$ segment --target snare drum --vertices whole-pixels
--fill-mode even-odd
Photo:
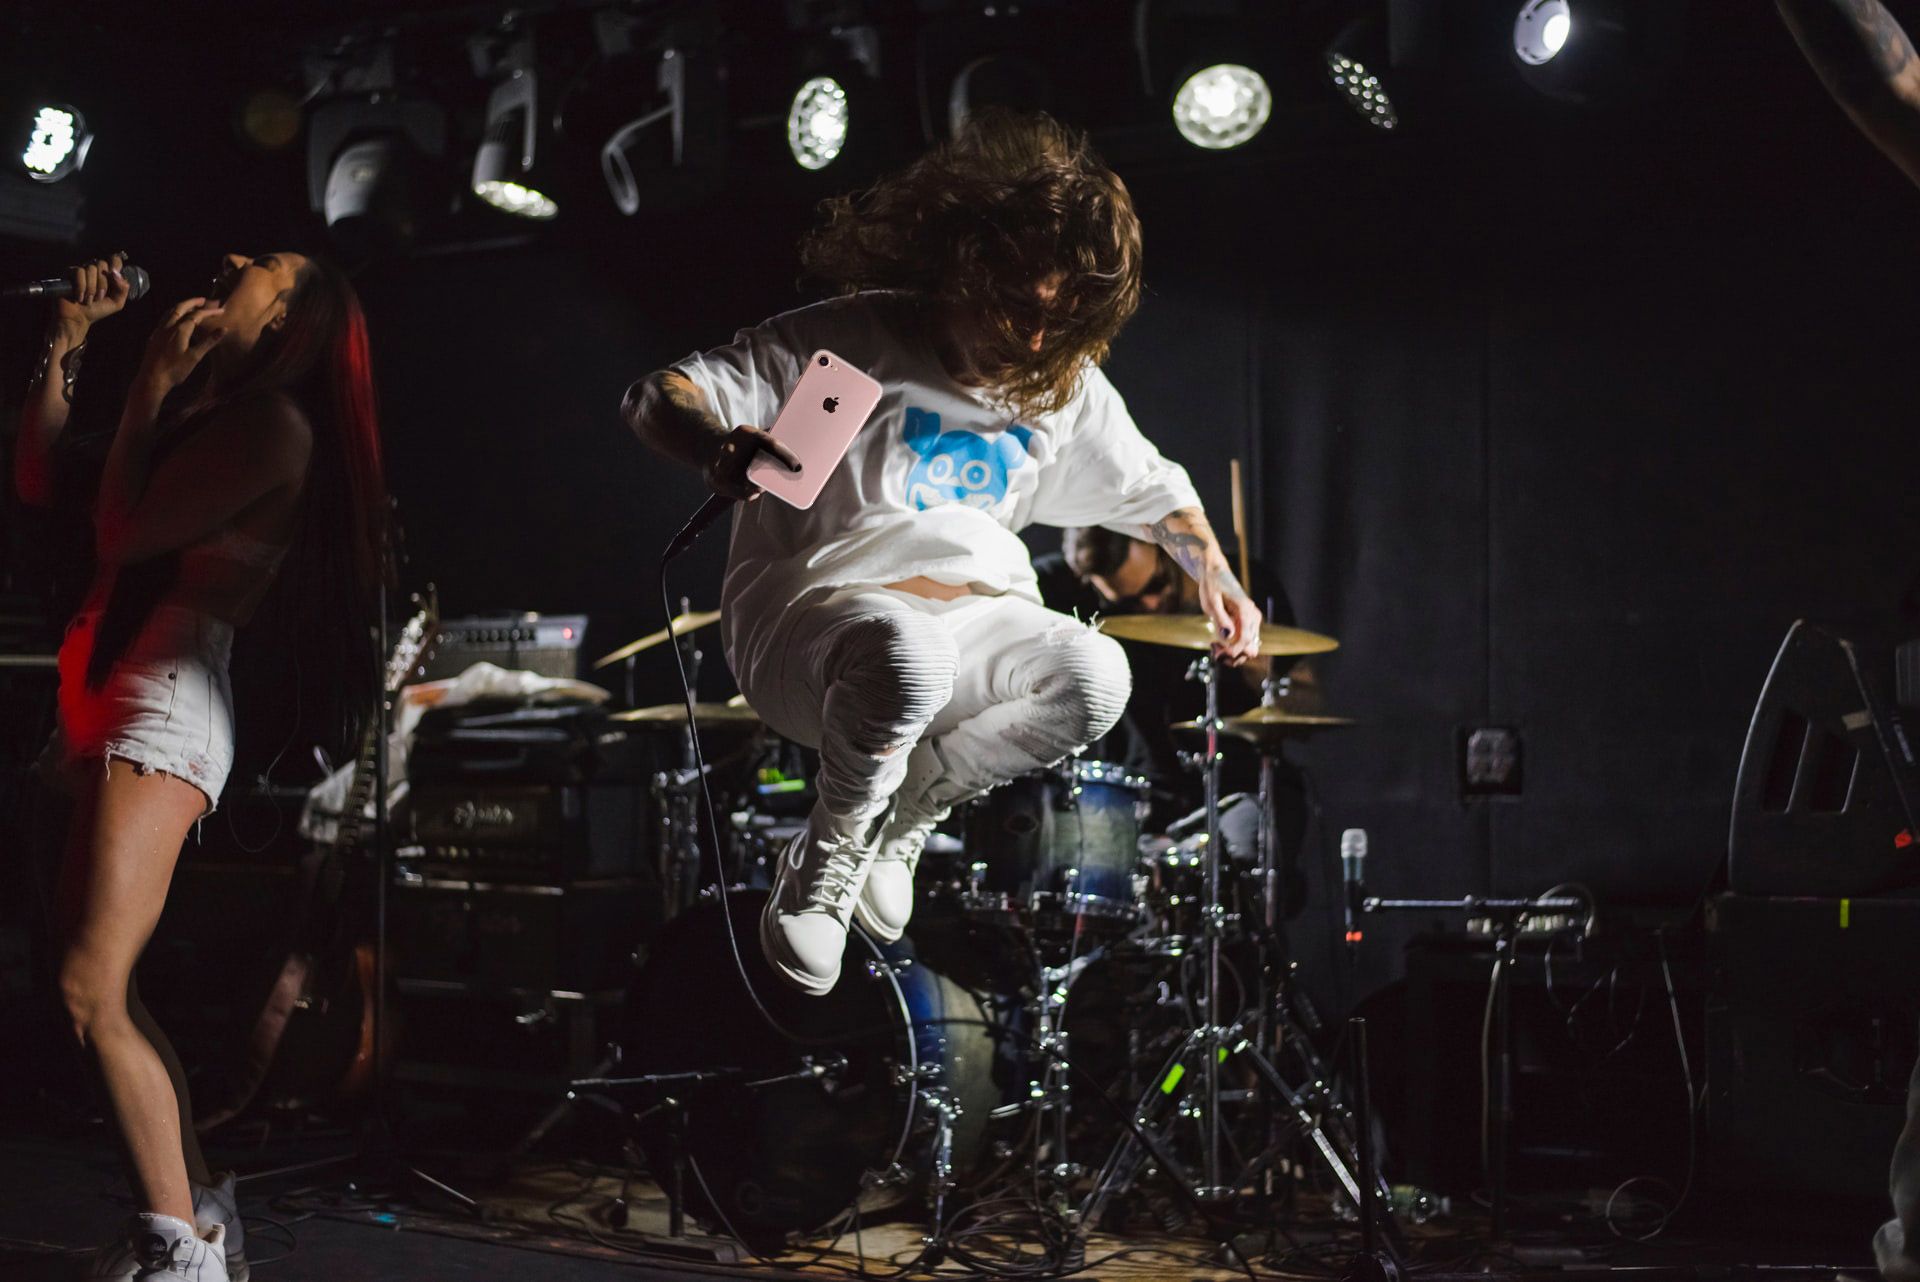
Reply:
[[[1018,926],[1046,934],[1081,928],[1123,932],[1140,922],[1136,852],[1149,801],[1149,781],[1112,762],[1072,759],[1052,768],[1019,777],[972,803],[966,816],[965,839],[968,873],[960,901],[968,915],[997,924]]]

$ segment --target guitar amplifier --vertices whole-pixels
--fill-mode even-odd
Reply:
[[[401,871],[390,894],[392,969],[397,980],[457,985],[473,993],[556,992],[582,993],[626,988],[634,975],[636,955],[657,929],[660,916],[659,895],[632,879],[563,886],[433,878]]]
[[[545,615],[530,612],[460,617],[443,621],[430,659],[426,663],[422,680],[457,677],[475,662],[490,662],[502,668],[528,670],[547,677],[570,678],[578,677],[578,655],[587,629],[586,615]]]
[[[561,885],[616,877],[652,878],[653,804],[650,785],[632,782],[584,784],[523,784],[449,781],[416,785],[411,798],[413,845],[403,853],[403,863],[429,877]]]

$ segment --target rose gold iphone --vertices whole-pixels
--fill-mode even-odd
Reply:
[[[768,431],[800,459],[801,471],[793,473],[775,459],[762,455],[749,464],[747,479],[771,495],[799,509],[810,508],[876,406],[883,390],[878,382],[829,351],[815,351]]]

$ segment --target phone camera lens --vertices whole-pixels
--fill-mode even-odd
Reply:
[[[821,367],[826,367],[829,363],[829,358],[825,356],[820,356],[818,362]]]

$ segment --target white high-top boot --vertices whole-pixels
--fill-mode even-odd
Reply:
[[[195,1226],[175,1217],[142,1212],[128,1221],[120,1238],[101,1246],[86,1277],[92,1282],[127,1279],[137,1282],[230,1282],[225,1262],[225,1225],[214,1225],[203,1238]]]
[[[237,1206],[236,1177],[233,1171],[222,1173],[216,1184],[208,1186],[195,1183],[191,1185],[196,1226],[203,1234],[216,1225],[223,1226],[226,1263],[230,1282],[248,1282],[251,1270],[244,1253],[245,1228]]]

